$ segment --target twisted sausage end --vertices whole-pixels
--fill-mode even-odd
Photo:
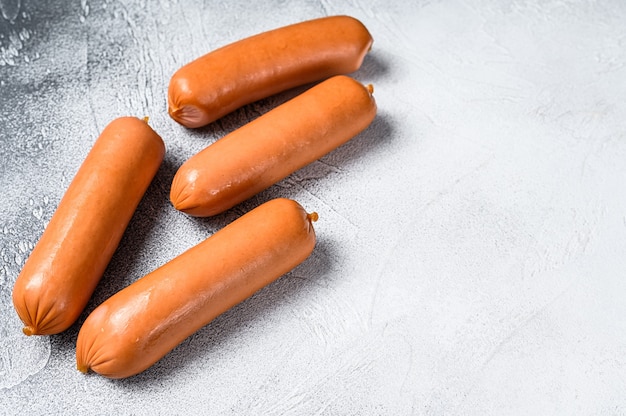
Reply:
[[[84,374],[86,374],[88,373],[90,369],[89,365],[88,365],[84,363],[77,363],[77,370]]]
[[[168,108],[168,112],[172,119],[173,119],[180,124],[188,128],[197,128],[202,127],[210,123],[212,120],[208,118],[201,108],[194,105],[186,105],[180,106],[170,105]]]
[[[22,330],[25,335],[28,336],[36,335],[37,334],[36,329],[29,325],[26,325]]]

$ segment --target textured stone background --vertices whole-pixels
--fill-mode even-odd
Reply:
[[[364,415],[516,414],[603,415],[626,414],[626,318],[626,3],[618,0],[594,1],[327,1],[141,1],[79,0],[51,2],[0,0],[0,414],[229,414],[272,415],[295,414]],[[122,115],[148,116],[167,144],[167,157],[146,195],[86,312],[117,291],[267,199],[285,195],[320,213],[317,250],[304,264],[202,329],[148,371],[127,380],[113,381],[74,370],[75,339],[84,315],[70,330],[57,336],[26,338],[9,300],[13,282],[93,141],[108,122]],[[193,219],[175,211],[168,202],[169,184],[178,166],[195,152],[290,97],[293,91],[252,104],[199,131],[187,131],[166,115],[166,90],[169,77],[181,65],[219,46],[268,29],[327,14],[350,14],[362,20],[376,39],[372,51],[354,77],[374,85],[380,114],[370,128],[346,145],[233,210],[212,219]]]

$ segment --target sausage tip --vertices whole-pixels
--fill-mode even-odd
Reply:
[[[194,105],[186,104],[179,107],[171,104],[168,108],[168,112],[172,119],[184,126],[190,128],[199,128],[209,123],[213,119],[209,119],[201,109]]]
[[[179,170],[173,179],[170,194],[170,200],[175,209],[177,210],[193,216],[211,216],[206,213],[206,207],[203,207],[197,196],[194,192],[193,182],[197,176],[197,172],[195,170],[187,171]],[[208,210],[212,213],[213,210]]]
[[[88,365],[84,363],[78,363],[76,367],[78,371],[79,371],[84,374],[86,374],[88,373],[90,369],[89,365]]]
[[[186,204],[184,200],[180,201],[176,202],[176,201],[172,202],[172,204],[176,210],[186,213],[190,215],[193,215],[194,211],[199,207],[199,204]]]
[[[37,333],[36,330],[32,326],[28,325],[22,329],[22,332],[27,336],[37,335],[35,334]]]
[[[307,213],[307,219],[311,222],[316,222],[319,218],[319,216],[317,212],[313,212],[311,213]]]
[[[179,211],[186,212],[194,209],[198,207],[198,203],[193,203],[190,193],[187,189],[187,186],[177,186],[177,182],[175,181],[172,187],[170,194],[170,198],[171,202],[175,209]]]

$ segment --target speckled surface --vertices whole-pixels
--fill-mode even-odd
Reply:
[[[68,1],[0,0],[0,353],[0,414],[128,414],[373,415],[508,414],[615,415],[626,414],[626,128],[626,3],[619,1],[331,1],[212,2],[208,1]],[[179,164],[208,144],[295,94],[291,91],[248,106],[203,129],[191,132],[174,123],[165,112],[168,77],[181,65],[218,46],[278,26],[329,14],[348,14],[360,19],[374,35],[374,46],[355,78],[374,85],[380,114],[370,128],[349,143],[254,198],[213,219],[195,219],[175,211],[168,202],[169,184]],[[75,339],[86,314],[113,293],[172,258],[263,201],[279,196],[291,197],[320,214],[317,248],[304,264],[205,327],[146,372],[127,380],[113,381],[75,371]],[[167,157],[134,217],[98,289],[80,320],[63,335],[24,337],[9,298],[14,280],[95,138],[110,120],[122,115],[146,116],[167,143]]]

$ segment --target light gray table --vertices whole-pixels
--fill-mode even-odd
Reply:
[[[94,1],[48,2],[0,0],[0,414],[122,414],[379,415],[504,414],[615,415],[626,413],[626,5],[621,1],[308,1],[221,2],[211,1]],[[166,142],[167,156],[86,311],[265,200],[284,195],[319,213],[317,248],[307,262],[195,334],[148,371],[127,380],[114,381],[75,370],[75,340],[82,319],[63,335],[25,338],[9,299],[13,282],[92,143],[109,121],[123,115],[147,116]],[[380,113],[371,127],[348,144],[231,211],[212,219],[194,219],[175,211],[168,202],[169,184],[178,166],[197,151],[289,97],[289,92],[250,105],[199,131],[187,131],[166,115],[166,91],[169,77],[181,65],[221,45],[278,26],[329,14],[348,14],[360,19],[374,35],[374,46],[355,78],[374,85]]]

